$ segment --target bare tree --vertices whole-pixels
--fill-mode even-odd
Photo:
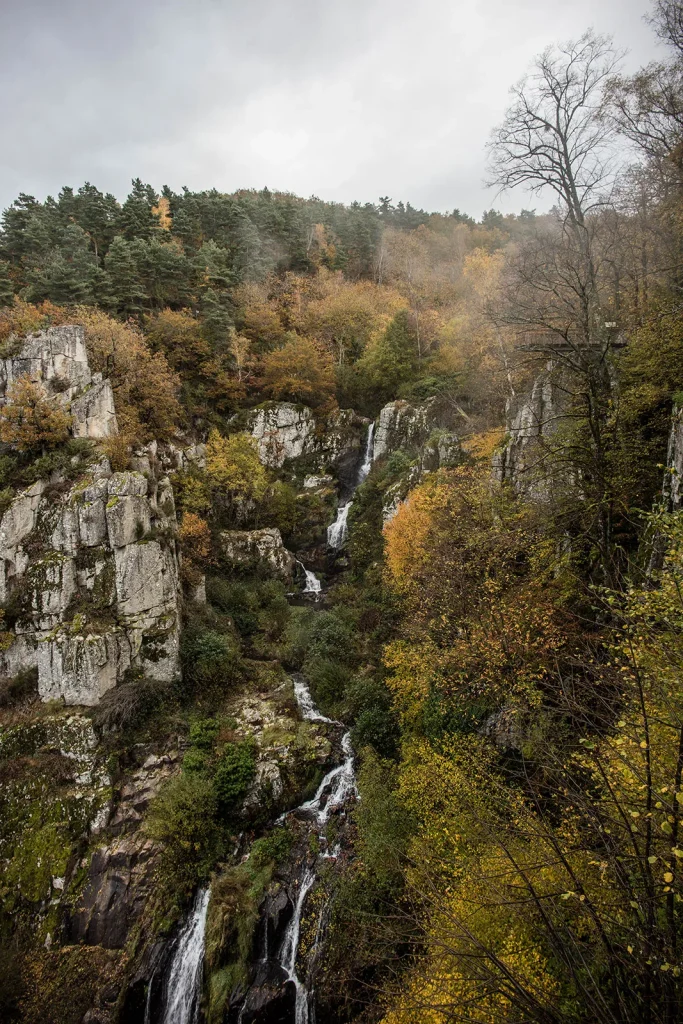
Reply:
[[[669,60],[652,62],[632,77],[617,76],[609,83],[607,111],[612,127],[629,140],[652,162],[663,170],[675,165],[680,173],[683,165],[683,4],[678,0],[656,0],[652,17],[648,19],[661,40],[675,52]]]
[[[533,194],[549,189],[554,192],[567,219],[573,227],[583,227],[587,213],[604,202],[614,178],[614,163],[610,146],[612,129],[600,119],[604,87],[618,67],[622,55],[614,50],[611,39],[588,31],[578,41],[545,50],[536,60],[533,71],[512,89],[514,100],[501,125],[494,131],[490,143],[490,184],[504,190],[525,184]]]

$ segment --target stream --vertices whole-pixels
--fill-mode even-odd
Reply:
[[[322,939],[324,907],[319,914],[314,943],[308,957],[306,977],[300,978],[297,970],[302,920],[308,895],[318,879],[318,865],[326,859],[336,859],[342,850],[340,842],[328,850],[325,828],[332,815],[358,796],[350,729],[343,733],[340,744],[343,760],[324,775],[313,797],[281,815],[275,824],[280,824],[292,816],[310,824],[310,832],[316,831],[323,850],[313,864],[306,864],[299,878],[292,914],[272,962],[278,966],[285,983],[294,985],[295,1001],[292,1024],[314,1024],[313,990],[308,977]],[[193,907],[178,937],[165,982],[163,1024],[196,1024],[199,1015],[206,922],[210,891],[209,887],[198,890]],[[343,729],[343,723],[328,718],[316,707],[305,677],[295,672],[292,677],[296,702],[303,719]],[[327,529],[328,549],[339,550],[346,542],[348,513],[353,503],[351,499],[338,508],[336,520]],[[372,466],[374,447],[374,423],[370,423],[368,430],[363,460],[358,470],[354,490],[367,478]],[[300,563],[305,575],[304,594],[312,595],[317,602],[322,595],[322,584],[313,572]],[[245,997],[237,1021],[243,1022],[248,1001]],[[262,964],[269,963],[267,933]],[[149,999],[144,1023],[149,1024]]]
[[[345,806],[350,799],[358,797],[350,730],[342,736],[341,744],[344,760],[328,772],[321,781],[314,796],[293,810],[281,815],[281,822],[292,816],[298,816],[310,821],[318,831],[318,837],[326,847],[325,827],[332,813]],[[307,866],[299,882],[299,889],[292,917],[288,924],[276,959],[294,985],[296,995],[294,1024],[309,1024],[312,990],[306,981],[299,978],[296,965],[299,946],[301,923],[307,896],[317,879],[317,865]],[[303,718],[310,721],[316,721],[339,726],[343,725],[322,715],[315,705],[304,677],[297,674],[293,678],[296,699]],[[320,942],[322,929],[319,925],[308,963],[313,963]],[[334,850],[322,852],[321,859],[336,858],[341,851],[338,843]]]
[[[344,545],[348,535],[348,515],[353,503],[352,499],[338,507],[336,519],[327,529],[327,544],[329,549],[340,550]],[[358,470],[354,490],[364,482],[371,470],[374,456],[374,433],[375,425],[372,421],[369,426],[363,460]]]

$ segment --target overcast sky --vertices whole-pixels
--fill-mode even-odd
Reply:
[[[21,190],[42,199],[66,184],[77,186],[86,180],[123,198],[135,175],[156,186],[233,189],[264,186],[339,201],[375,201],[382,194],[433,210],[461,209],[477,217],[490,205],[506,211],[540,205],[520,195],[497,198],[483,187],[485,141],[507,106],[509,86],[521,77],[533,56],[551,42],[578,37],[588,26],[614,35],[619,46],[630,49],[626,67],[632,69],[657,55],[659,48],[642,18],[650,4],[643,0],[264,0],[0,0],[0,94],[1,98],[0,207],[5,208]]]

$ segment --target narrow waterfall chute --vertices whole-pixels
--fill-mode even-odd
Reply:
[[[194,1024],[198,1019],[205,940],[206,919],[211,890],[207,887],[198,891],[190,914],[179,936],[167,977],[163,1024]]]
[[[368,429],[368,433],[366,441],[366,446],[363,461],[359,469],[358,476],[357,485],[362,484],[368,476],[371,470],[374,456],[374,435],[375,423],[371,422]]]
[[[308,990],[298,977],[296,970],[296,963],[299,946],[301,922],[305,899],[316,880],[316,873],[314,869],[308,867],[300,882],[300,886],[293,914],[286,930],[278,959],[288,976],[289,980],[294,983],[296,995],[295,1010],[295,1024],[309,1024]]]
[[[328,547],[337,550],[343,546],[346,540],[348,533],[347,519],[352,503],[350,501],[338,509],[337,516],[334,522],[327,528],[327,541]]]
[[[327,528],[327,544],[330,549],[339,550],[344,546],[348,535],[348,515],[353,502],[351,500],[338,508],[336,520]],[[367,478],[371,470],[374,456],[374,431],[375,425],[372,421],[369,426],[363,460],[358,469],[355,488],[359,487]]]

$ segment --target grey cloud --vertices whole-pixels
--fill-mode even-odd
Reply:
[[[641,21],[647,0],[577,0],[570,6],[563,0],[423,0],[419,5],[402,0],[250,0],[121,0],[116,4],[90,0],[26,0],[20,5],[4,0],[0,20],[0,94],[3,98],[3,142],[0,157],[0,206],[6,206],[21,190],[43,196],[88,180],[123,197],[134,174],[159,186],[231,189],[265,185],[340,200],[374,200],[382,193],[430,208],[461,208],[478,215],[495,198],[482,187],[484,145],[489,131],[505,110],[508,86],[520,76],[533,55],[553,40],[578,35],[591,23],[600,30],[612,30],[621,45],[631,46],[631,67],[654,55],[654,39]],[[532,204],[522,195],[496,201],[504,210]]]

